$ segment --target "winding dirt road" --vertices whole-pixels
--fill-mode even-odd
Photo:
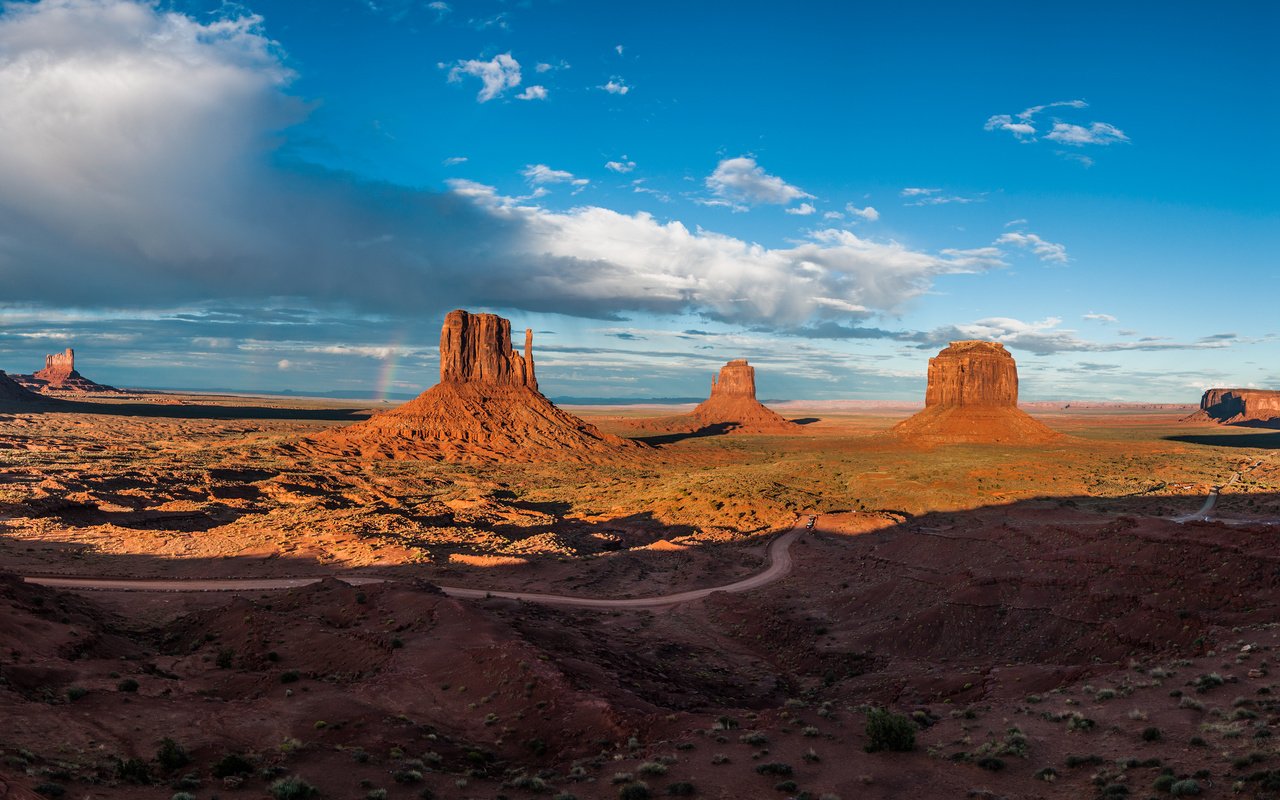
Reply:
[[[448,596],[470,599],[497,597],[571,608],[607,610],[626,609],[660,609],[704,598],[716,592],[740,593],[761,587],[781,579],[791,572],[793,562],[789,551],[792,544],[806,529],[802,523],[771,541],[767,551],[767,566],[761,572],[729,584],[652,597],[621,599],[609,599],[443,586],[438,587]],[[142,579],[115,579],[29,576],[24,578],[26,582],[53,588],[104,591],[186,592],[240,591],[265,591],[298,588],[319,582],[323,577],[206,580]],[[335,575],[337,579],[354,586],[385,582],[383,578]]]

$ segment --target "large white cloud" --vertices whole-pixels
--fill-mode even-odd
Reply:
[[[122,308],[283,295],[391,314],[422,314],[466,304],[610,317],[633,311],[692,312],[751,324],[792,326],[810,317],[845,318],[893,311],[928,290],[939,275],[990,269],[1004,263],[996,247],[926,252],[833,229],[819,230],[801,243],[777,249],[680,223],[588,206],[559,212],[500,195],[489,186],[461,181],[438,193],[368,182],[310,166],[279,166],[274,144],[281,131],[306,110],[286,92],[292,74],[256,16],[204,22],[131,0],[44,0],[6,5],[0,19],[0,280],[7,301]],[[744,158],[723,161],[709,183],[716,191],[752,202],[784,203],[810,196]],[[528,179],[581,180],[535,164]]]

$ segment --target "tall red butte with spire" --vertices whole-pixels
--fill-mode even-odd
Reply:
[[[728,425],[730,431],[757,433],[786,433],[800,430],[800,426],[788,421],[756,400],[755,371],[744,358],[730,361],[721,368],[718,378],[713,378],[709,398],[695,408],[692,414],[701,425]]]
[[[1062,437],[1018,408],[1018,380],[1016,363],[1001,343],[967,340],[952,342],[929,362],[925,409],[894,427],[893,432],[907,439],[927,444],[978,443],[1042,443]]]
[[[445,317],[440,340],[440,383],[406,404],[346,428],[329,432],[318,439],[374,457],[432,458],[463,461],[526,460],[556,452],[575,460],[600,460],[642,445],[605,433],[556,407],[539,392],[532,352],[532,330],[525,330],[524,354],[513,352],[510,321],[493,314],[474,314],[456,309]]]
[[[99,384],[84,377],[75,369],[75,351],[68,347],[64,352],[46,355],[45,368],[30,375],[16,375],[12,378],[32,391],[44,392],[89,393],[100,393],[117,394],[122,392],[115,387]]]

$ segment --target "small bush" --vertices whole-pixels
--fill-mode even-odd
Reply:
[[[739,737],[739,741],[745,744],[756,746],[763,746],[769,743],[766,735],[760,732],[750,732],[744,734]]]
[[[147,762],[137,758],[131,758],[125,760],[117,759],[116,766],[116,775],[118,779],[130,783],[148,785],[152,783],[152,777]]]
[[[1185,779],[1174,782],[1170,788],[1170,793],[1174,796],[1180,797],[1187,796],[1197,796],[1201,794],[1203,790],[1198,782],[1193,779]]]
[[[696,794],[696,787],[691,782],[684,781],[671,784],[667,788],[667,794],[671,796],[688,797]]]
[[[140,687],[140,684],[134,679],[128,678],[121,681],[117,684],[117,690],[121,692],[130,693],[136,693]]]
[[[790,765],[779,762],[769,762],[757,765],[755,769],[758,774],[785,777],[793,775],[793,769]]]
[[[193,794],[183,791],[179,791],[181,792],[177,792],[171,796],[170,800],[195,800],[195,796]]]
[[[1002,759],[992,756],[988,756],[979,759],[976,763],[980,767],[992,771],[999,771],[1004,769],[1006,765]]]
[[[66,693],[69,701],[73,702],[82,698],[88,694],[88,690],[82,687],[74,686],[67,689]]]
[[[215,777],[222,778],[238,775],[247,775],[253,771],[253,765],[243,755],[231,753],[226,755],[214,765],[212,772]]]
[[[268,791],[275,800],[305,800],[317,794],[317,789],[297,776],[292,776],[280,779],[271,784]]]
[[[1172,774],[1162,774],[1156,778],[1152,785],[1154,790],[1164,792],[1169,792],[1177,779]]]
[[[636,770],[642,775],[657,776],[667,774],[668,767],[664,764],[655,761],[642,763]]]
[[[281,684],[287,684],[299,681],[300,675],[296,670],[289,670],[282,673],[281,674],[279,679]]]
[[[166,737],[161,742],[156,755],[156,759],[160,766],[167,771],[175,770],[190,763],[191,759],[186,750],[173,739]]]
[[[1047,782],[1052,782],[1056,780],[1058,776],[1058,772],[1051,767],[1044,767],[1035,774],[1034,778]]]
[[[620,788],[618,794],[619,800],[648,800],[652,796],[650,791],[648,785],[643,782],[633,782],[624,785]]]
[[[799,788],[795,781],[787,780],[775,784],[774,789],[781,792],[794,792]]]
[[[892,713],[886,709],[872,709],[868,712],[865,731],[869,741],[864,749],[868,752],[876,752],[884,750],[899,752],[905,752],[913,750],[915,746],[916,727],[907,716]]]
[[[231,669],[235,656],[235,650],[231,648],[221,648],[215,658],[215,665],[220,669]]]
[[[45,797],[52,798],[61,798],[65,793],[65,788],[57,783],[47,782],[43,782],[34,787],[35,792]]]
[[[1069,768],[1073,768],[1081,766],[1096,766],[1103,763],[1102,757],[1095,754],[1084,756],[1068,755],[1065,763]]]
[[[1161,740],[1162,734],[1159,728],[1155,727],[1147,727],[1142,731],[1141,736],[1142,740],[1148,742],[1157,742]]]

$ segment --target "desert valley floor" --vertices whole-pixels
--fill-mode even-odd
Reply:
[[[802,425],[782,435],[694,435],[672,431],[659,407],[572,409],[604,432],[644,443],[607,459],[455,463],[334,453],[320,432],[364,419],[369,410],[323,401],[159,395],[103,399],[0,415],[0,797],[256,797],[293,776],[332,798],[622,798],[1168,797],[1170,790],[1207,797],[1280,797],[1280,680],[1271,682],[1280,582],[1280,431],[1180,421],[1190,407],[1023,407],[1064,437],[1046,444],[916,447],[887,432],[916,409],[870,404],[785,404],[774,409]],[[799,526],[784,548],[790,570],[758,588],[675,603],[575,607],[502,597],[499,592],[636,600],[731,584],[766,570],[768,544]],[[865,752],[867,713],[880,706],[910,717],[918,730],[913,752]],[[90,590],[93,581],[127,577],[220,591]],[[271,579],[325,577],[321,581],[277,591]],[[474,600],[442,593],[438,587],[478,590]],[[22,579],[69,579],[72,589]]]

